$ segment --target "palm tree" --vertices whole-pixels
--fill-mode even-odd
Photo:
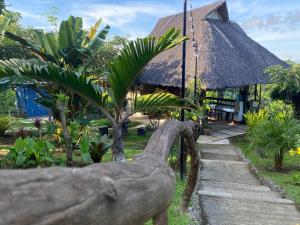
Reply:
[[[109,65],[111,74],[109,76],[108,82],[110,88],[106,91],[98,85],[85,74],[79,74],[68,68],[62,68],[55,63],[47,61],[35,60],[28,60],[14,59],[6,61],[0,61],[0,77],[17,75],[26,77],[40,81],[50,82],[73,92],[92,103],[94,105],[111,121],[113,129],[113,143],[112,147],[113,157],[114,161],[121,161],[125,160],[124,151],[124,147],[122,135],[122,126],[127,119],[136,112],[145,110],[150,108],[173,107],[185,107],[187,104],[173,95],[168,93],[162,92],[139,96],[136,95],[132,101],[132,112],[122,118],[122,109],[124,104],[127,99],[127,95],[135,81],[149,61],[162,52],[174,47],[188,38],[179,36],[180,31],[172,28],[157,40],[155,37],[149,37],[130,42],[122,49],[120,55]]]

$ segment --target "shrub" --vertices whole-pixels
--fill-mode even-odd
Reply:
[[[2,135],[6,132],[5,131],[11,128],[13,119],[12,118],[12,117],[4,115],[0,115],[0,135]]]
[[[39,166],[49,166],[54,164],[53,153],[55,147],[50,143],[46,141],[37,141],[31,138],[27,138],[23,139],[22,138],[18,138],[15,142],[13,147],[11,147],[7,155],[6,154],[6,159],[11,163],[13,167],[18,168],[31,168]]]
[[[281,170],[283,166],[284,153],[288,151],[296,146],[298,141],[298,136],[296,135],[300,133],[300,122],[293,117],[293,108],[289,105],[284,104],[282,101],[277,101],[272,103],[266,108],[257,113],[251,113],[246,115],[246,121],[249,126],[248,133],[248,138],[250,141],[252,148],[259,148],[263,151],[267,152],[270,151],[273,153],[274,161],[274,166],[276,170]]]
[[[106,126],[110,128],[112,127],[111,121],[110,121],[107,119],[100,119],[98,120],[94,120],[92,123],[92,125],[99,126]]]

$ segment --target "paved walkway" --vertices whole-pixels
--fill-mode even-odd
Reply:
[[[211,129],[211,133],[208,135],[204,135],[200,136],[197,142],[197,143],[202,144],[229,144],[229,138],[245,134],[246,129],[246,125],[234,125],[222,123],[215,122],[210,125]]]
[[[268,187],[262,185],[259,181],[250,171],[247,164],[240,159],[237,149],[233,145],[208,144],[204,144],[201,148],[202,159],[201,160],[200,183],[198,187],[198,203],[201,209],[201,215],[203,224],[216,225],[295,225],[300,224],[300,213],[297,209],[293,201],[286,199],[282,199],[279,193],[271,191]]]

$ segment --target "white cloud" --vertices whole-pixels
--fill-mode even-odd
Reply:
[[[122,4],[110,4],[102,3],[85,5],[81,4],[75,4],[72,6],[71,13],[85,18],[85,26],[91,26],[92,22],[100,18],[100,17],[104,19],[106,23],[107,23],[114,27],[120,28],[133,22],[140,16],[146,15],[155,16],[165,16],[173,13],[177,11],[169,6],[164,4],[134,3],[130,2],[126,2]]]
[[[289,30],[294,30],[298,28],[299,30],[300,26],[300,10],[291,10],[293,11],[288,11],[283,14],[270,14],[267,16],[262,17],[258,16],[253,16],[244,21],[242,26],[247,29],[264,30],[278,31],[285,32]]]
[[[46,21],[45,17],[44,17],[40,14],[34,14],[30,12],[20,9],[17,9],[13,7],[9,7],[9,11],[10,10],[17,12],[21,14],[22,18],[25,18],[32,19],[40,21],[43,20],[41,21]]]

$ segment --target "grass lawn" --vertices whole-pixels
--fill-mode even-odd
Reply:
[[[260,173],[259,175],[270,179],[274,181],[278,185],[282,187],[287,193],[289,198],[293,200],[300,206],[300,157],[292,157],[286,154],[284,158],[284,168],[282,172],[276,172],[273,167],[273,160],[272,155],[270,152],[266,154],[267,158],[261,158],[256,152],[251,150],[247,141],[245,137],[239,137],[232,139],[232,143],[239,147],[248,159],[256,166]]]

